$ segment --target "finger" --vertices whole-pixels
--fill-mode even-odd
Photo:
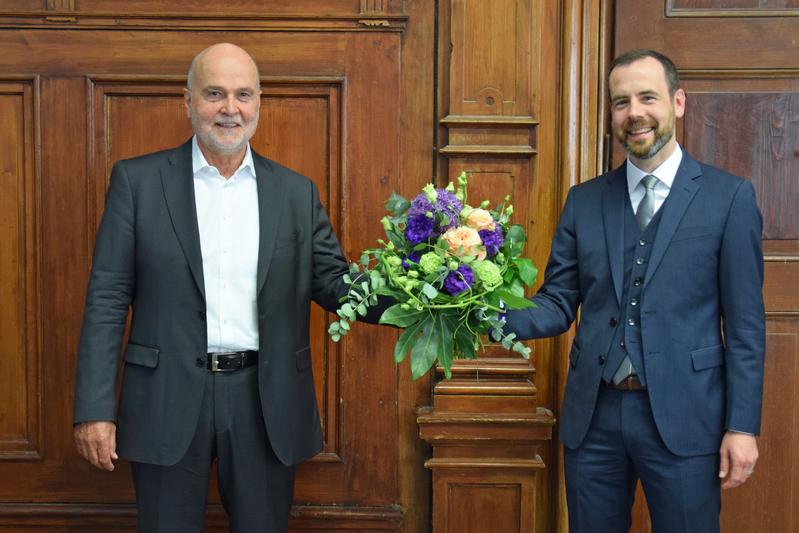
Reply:
[[[108,471],[114,471],[114,465],[111,459],[111,454],[106,451],[98,451],[98,461],[101,468]]]
[[[723,479],[723,478],[727,477],[729,470],[729,456],[726,449],[723,448],[720,452],[720,464],[718,477]]]

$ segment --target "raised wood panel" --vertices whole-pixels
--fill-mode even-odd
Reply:
[[[724,491],[723,507],[731,511],[722,513],[722,531],[763,532],[786,532],[799,530],[799,489],[796,485],[794,472],[790,466],[799,463],[799,448],[795,445],[799,438],[799,387],[799,321],[797,316],[780,318],[770,318],[768,323],[766,345],[764,396],[764,406],[761,433],[758,443],[760,455],[755,474],[745,485],[733,491]],[[745,513],[734,510],[747,509]]]
[[[799,183],[796,178],[799,173],[799,92],[690,92],[690,84],[687,83],[689,110],[683,121],[683,141],[694,156],[705,162],[724,168],[733,173],[750,178],[755,186],[763,218],[764,239],[799,240]],[[747,110],[736,114],[729,110]]]
[[[491,528],[495,531],[509,532],[521,531],[522,491],[523,487],[519,484],[498,483],[491,485],[483,483],[454,483],[449,484],[448,489],[449,521],[447,531],[461,533],[481,533],[485,531],[484,517],[489,516],[493,517]]]
[[[22,80],[0,80],[0,229],[0,339],[0,412],[0,459],[40,459],[39,438],[41,422],[40,358],[39,347],[40,323],[38,281],[38,256],[40,243],[38,233],[39,200],[35,156],[36,131],[38,116],[36,109],[36,79]]]
[[[531,114],[532,65],[529,61],[533,54],[532,7],[530,0],[499,0],[488,2],[473,0],[451,0],[452,20],[451,25],[452,55],[450,115],[520,115],[527,116]]]

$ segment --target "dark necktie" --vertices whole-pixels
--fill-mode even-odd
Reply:
[[[641,229],[645,229],[655,214],[655,199],[654,188],[658,182],[658,178],[651,174],[643,177],[641,182],[645,188],[645,194],[636,211],[635,215]]]

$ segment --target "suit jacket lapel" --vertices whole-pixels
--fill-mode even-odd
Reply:
[[[655,273],[678,226],[692,200],[699,188],[699,184],[696,180],[701,174],[701,169],[696,161],[691,158],[684,151],[682,160],[668,196],[662,207],[662,214],[655,238],[644,282],[644,289]]]
[[[192,166],[191,141],[189,141],[175,150],[169,159],[169,167],[162,167],[160,171],[163,190],[172,223],[196,284],[204,299],[205,297],[202,257],[197,216]]]
[[[282,211],[284,191],[284,186],[281,175],[273,170],[272,164],[268,160],[253,152],[253,157],[256,174],[259,214],[259,243],[257,277],[257,293],[261,290],[266,279],[274,249],[276,237]]]
[[[624,164],[613,171],[609,177],[607,185],[603,190],[602,209],[606,243],[614,289],[617,297],[617,301],[621,303],[624,272],[624,250],[623,246],[624,240],[624,216],[626,208],[625,202],[629,200],[626,191],[626,173],[625,164]]]

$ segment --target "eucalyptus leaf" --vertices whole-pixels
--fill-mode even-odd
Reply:
[[[435,299],[438,295],[438,290],[429,283],[425,283],[422,287],[422,291],[424,295],[428,297],[430,300]]]

